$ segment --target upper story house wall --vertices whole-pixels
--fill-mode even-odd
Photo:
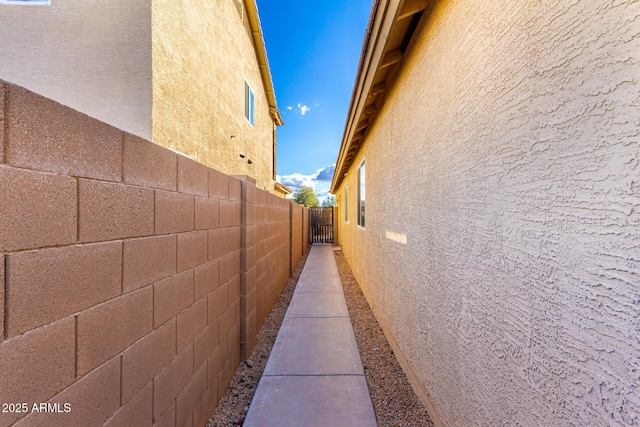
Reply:
[[[338,197],[341,246],[376,313],[418,389],[445,425],[637,425],[640,420],[638,339],[640,264],[640,141],[637,134],[640,114],[640,3],[522,1],[509,7],[503,2],[466,0],[439,2],[424,13],[410,42],[395,64],[387,67],[389,80],[373,75],[389,51],[381,48],[376,64],[376,43],[384,44],[384,22],[399,24],[394,14],[403,2],[381,1],[377,9],[391,15],[374,14],[352,103],[332,190]],[[366,227],[357,227],[357,166],[366,160]],[[344,222],[345,187],[348,183],[349,223]],[[370,89],[384,80],[387,88],[373,97]],[[359,144],[350,142],[364,129]]]
[[[144,138],[151,139],[152,80],[151,71],[151,3],[147,0],[134,0],[125,2],[97,0],[53,0],[49,6],[30,6],[0,5],[0,78],[14,83],[117,127]]]
[[[180,152],[202,163],[228,174],[250,176],[260,188],[275,193],[275,127],[282,123],[275,101],[255,0],[217,0],[210,2],[174,2],[163,0],[137,0],[128,2],[55,0],[48,6],[18,6],[0,5],[0,78],[20,85],[114,126]],[[245,80],[254,92],[254,122],[252,126],[245,118]]]
[[[152,21],[153,35],[153,141],[185,153],[203,163],[233,175],[247,175],[254,178],[258,187],[273,192],[275,180],[274,165],[275,122],[271,114],[266,92],[267,88],[262,76],[256,52],[260,47],[254,43],[248,6],[253,0],[246,2],[236,0],[192,1],[184,3],[165,0],[154,0]],[[245,81],[254,93],[254,121],[253,126],[245,117]]]

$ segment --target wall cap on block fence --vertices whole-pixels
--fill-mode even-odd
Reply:
[[[0,278],[0,393],[9,402],[35,396],[43,402],[70,398],[74,410],[56,420],[59,425],[99,425],[126,420],[139,402],[148,403],[147,421],[132,416],[129,425],[204,418],[202,414],[215,406],[241,361],[254,348],[257,333],[290,278],[291,266],[296,266],[306,248],[308,210],[257,187],[255,180],[245,176],[232,177],[177,155],[171,151],[16,86],[0,81],[0,130],[0,173],[0,222],[21,227],[0,227]],[[8,425],[28,416],[28,422],[41,422],[35,415],[0,414],[0,425]],[[44,144],[52,138],[65,144]]]

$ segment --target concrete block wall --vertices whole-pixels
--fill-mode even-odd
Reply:
[[[204,425],[240,362],[244,303],[253,301],[255,320],[265,316],[290,275],[290,202],[256,189],[253,183],[224,174],[23,89],[0,80],[0,308],[0,402],[26,404],[25,412],[0,412],[0,425]],[[253,294],[246,294],[246,262],[255,259]],[[33,404],[58,404],[62,413],[33,412]],[[248,209],[244,192],[250,192],[253,207]],[[259,327],[250,330],[253,341]]]
[[[257,324],[262,325],[271,308],[279,297],[290,275],[290,241],[291,231],[289,227],[291,202],[266,192],[260,192],[257,203],[257,225],[258,243],[256,249],[256,292]],[[274,262],[279,259],[282,262]]]
[[[308,209],[301,205],[299,205],[291,208],[291,222],[292,226],[291,231],[291,241],[290,245],[291,249],[291,273],[292,273],[303,254],[304,251],[307,246],[304,241],[304,236],[309,234],[308,227],[304,229],[304,216]]]
[[[243,243],[241,263],[242,267],[241,282],[242,303],[241,308],[242,317],[241,336],[241,357],[246,357],[254,347],[257,332],[280,295],[290,276],[290,263],[291,210],[297,209],[298,205],[262,190],[256,189],[255,184],[243,180],[243,223],[241,239]]]

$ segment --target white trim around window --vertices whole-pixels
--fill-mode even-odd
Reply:
[[[362,160],[358,168],[357,172],[357,204],[358,226],[365,228],[365,205],[366,207],[365,198],[365,183],[366,179],[365,174],[365,160]]]
[[[255,96],[253,91],[247,81],[245,79],[245,85],[244,108],[244,114],[247,121],[254,127],[254,107]]]
[[[345,184],[344,197],[343,203],[344,215],[344,222],[348,224],[349,222],[349,187],[348,183]]]

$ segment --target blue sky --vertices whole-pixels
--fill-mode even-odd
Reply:
[[[257,0],[258,8],[279,109],[285,122],[277,131],[277,172],[281,182],[293,189],[301,183],[314,186],[318,195],[323,196],[327,193],[334,169],[324,170],[335,163],[340,145],[341,139],[365,30],[373,0],[296,0]]]

